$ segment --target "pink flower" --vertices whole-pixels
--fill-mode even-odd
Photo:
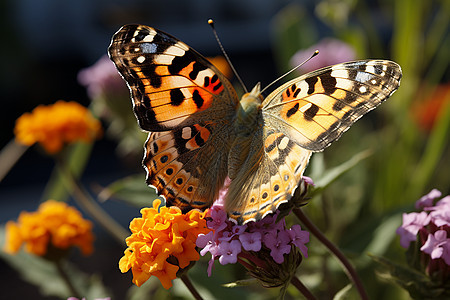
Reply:
[[[434,234],[429,234],[427,240],[424,245],[420,249],[420,250],[430,255],[432,259],[437,259],[442,257],[447,265],[450,265],[450,240],[447,236],[447,232],[444,230],[438,230]]]
[[[91,99],[93,99],[105,93],[109,93],[114,94],[118,92],[125,93],[129,93],[123,80],[120,76],[111,60],[109,59],[107,55],[104,55],[93,65],[87,68],[81,70],[78,74],[78,79],[79,83],[87,88],[88,94]]]
[[[433,207],[428,207],[424,209],[431,211],[430,216],[432,221],[436,226],[440,227],[445,225],[450,226],[450,196],[446,196],[446,197],[437,202],[435,206]]]
[[[289,233],[286,231],[279,231],[278,233],[271,231],[264,235],[264,244],[271,250],[270,254],[277,263],[281,264],[284,260],[284,254],[288,254],[292,248],[290,244],[291,240]]]
[[[419,230],[425,226],[430,222],[430,218],[426,212],[417,213],[412,213],[408,214],[404,213],[403,216],[403,225],[396,230],[396,232],[400,237],[400,245],[405,248],[408,248],[411,241],[415,241],[417,238],[417,234]]]
[[[261,233],[259,232],[255,232],[251,233],[249,232],[245,232],[240,235],[239,234],[239,239],[243,247],[246,251],[259,251],[261,248]]]
[[[223,242],[219,244],[218,248],[219,254],[220,252],[219,262],[223,265],[225,265],[231,263],[236,263],[237,261],[237,256],[241,251],[241,243],[237,240],[233,240],[230,242]]]
[[[432,189],[428,194],[423,196],[415,203],[415,207],[416,209],[420,209],[433,206],[433,204],[434,200],[440,197],[442,193],[438,190],[436,189]]]
[[[288,231],[289,234],[291,239],[291,243],[298,247],[304,257],[308,257],[307,250],[308,250],[305,244],[309,242],[309,232],[301,230],[301,226],[297,224],[294,224]]]
[[[294,54],[294,55],[291,59],[290,63],[292,67],[295,67],[307,59],[313,54],[315,50],[319,50],[319,55],[318,55],[310,61],[301,67],[301,71],[306,73],[324,67],[344,62],[350,61],[355,59],[356,54],[353,48],[349,45],[339,40],[332,38],[325,38],[320,41],[316,44],[307,49],[301,50]]]

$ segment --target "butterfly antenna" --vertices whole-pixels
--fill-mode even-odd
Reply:
[[[213,31],[213,33],[217,41],[222,52],[231,68],[233,72],[239,81],[243,88],[246,94],[248,91],[244,83],[237,72],[233,65],[225,50],[219,38],[214,26],[214,22],[211,18],[210,20],[209,18],[208,23],[211,27]]]
[[[271,86],[275,83],[281,79],[285,77],[305,64],[314,57],[319,54],[319,50],[315,50],[315,52],[307,59],[295,67],[278,78],[276,79],[264,88],[261,92],[261,94]]]

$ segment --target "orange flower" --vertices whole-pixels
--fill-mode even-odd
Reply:
[[[29,146],[39,142],[49,154],[59,152],[65,143],[72,143],[78,141],[90,142],[101,135],[101,125],[99,121],[92,116],[88,109],[75,102],[69,102],[59,101],[54,104],[46,106],[42,105],[38,106],[30,113],[26,113],[17,119],[14,131],[17,142]]]
[[[210,231],[206,226],[206,221],[204,218],[204,213],[194,210],[190,211],[186,214],[182,214],[180,209],[176,207],[161,207],[158,213],[158,208],[161,202],[158,199],[153,202],[153,208],[144,208],[141,210],[142,218],[136,218],[131,221],[130,228],[132,235],[127,238],[126,241],[128,248],[124,251],[124,255],[119,262],[119,267],[121,272],[125,273],[131,268],[133,275],[133,282],[139,287],[152,276],[158,277],[164,288],[169,289],[172,285],[172,280],[177,277],[177,273],[180,268],[185,268],[193,261],[199,260],[199,254],[196,250],[196,243],[197,236],[201,233],[205,234]],[[171,262],[177,261],[176,265]]]
[[[65,250],[72,246],[78,246],[81,250],[83,254],[88,255],[93,251],[92,242],[93,244],[92,224],[90,221],[83,219],[79,211],[63,202],[50,200],[41,204],[37,212],[21,212],[17,223],[10,221],[6,223],[6,241],[4,251],[11,254],[17,253],[22,245],[25,244],[25,250],[30,253],[41,256],[48,254],[49,247]]]
[[[446,83],[438,86],[436,88],[427,98],[422,101],[416,103],[413,107],[412,111],[416,121],[422,128],[428,131],[431,131],[437,118],[439,117],[439,113],[444,109],[446,104],[450,102],[450,84]]]

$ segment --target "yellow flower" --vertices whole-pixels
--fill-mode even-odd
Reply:
[[[81,250],[83,254],[88,255],[93,251],[93,243],[92,224],[90,221],[83,219],[79,211],[63,202],[49,200],[40,205],[37,212],[21,212],[17,222],[9,221],[6,225],[6,241],[4,251],[11,254],[17,253],[22,245],[25,244],[25,250],[30,253],[40,256],[45,256],[48,252],[50,247],[64,250],[68,249],[72,246],[78,246]]]
[[[176,278],[178,270],[188,267],[190,262],[199,260],[199,254],[196,250],[196,243],[197,236],[201,233],[205,234],[210,231],[206,226],[206,221],[203,213],[193,210],[184,215],[178,207],[162,207],[158,213],[158,209],[161,201],[157,199],[153,203],[153,208],[144,208],[141,210],[142,218],[136,218],[131,221],[130,228],[132,235],[125,239],[128,247],[119,262],[119,268],[124,273],[131,269],[133,274],[133,282],[139,287],[152,276],[158,277],[164,288],[169,289],[172,285],[172,280]]]
[[[72,143],[78,141],[90,142],[101,135],[101,123],[91,115],[88,109],[75,102],[58,101],[55,104],[46,106],[42,105],[38,106],[30,113],[25,113],[17,119],[14,131],[17,142],[29,146],[39,142],[49,154],[59,152],[65,143]]]

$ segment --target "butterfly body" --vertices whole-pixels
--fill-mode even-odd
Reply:
[[[219,70],[194,50],[175,38],[154,28],[142,25],[125,25],[114,35],[109,50],[109,55],[130,88],[135,115],[142,129],[149,131],[143,163],[147,173],[147,183],[156,188],[159,194],[165,197],[167,205],[176,205],[184,211],[208,208],[215,199],[228,176],[231,180],[225,200],[225,206],[230,218],[240,224],[259,219],[276,210],[281,204],[289,201],[299,184],[312,152],[321,151],[338,138],[360,117],[377,106],[391,95],[399,86],[402,71],[396,63],[384,60],[368,60],[345,63],[321,69],[296,78],[284,84],[265,98],[260,94],[260,84],[239,100],[232,85]]]

